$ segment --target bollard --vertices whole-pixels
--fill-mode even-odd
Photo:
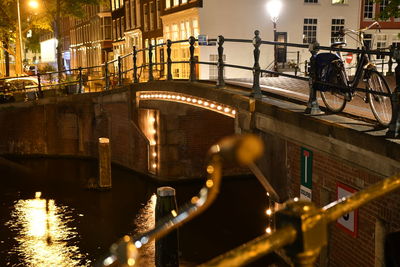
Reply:
[[[109,139],[107,138],[99,138],[99,143],[98,147],[99,151],[99,185],[100,189],[107,189],[112,187],[111,172],[111,156]]]
[[[137,71],[137,50],[136,46],[133,46],[133,54],[132,52],[133,58],[133,81],[134,83],[138,83],[139,81],[138,82]]]
[[[400,82],[400,47],[398,46],[397,46],[395,52],[394,50],[393,56],[395,59],[397,63],[395,70],[396,87],[391,97],[392,105],[392,119],[389,125],[389,129],[386,134],[386,137],[393,138],[399,138],[400,136]]]
[[[171,48],[172,42],[169,38],[167,41],[167,80],[170,81],[173,79],[172,74],[172,65],[171,52]]]
[[[155,246],[155,262],[157,267],[179,267],[179,257],[178,252],[179,248],[178,237],[178,231],[174,230],[165,236],[157,240]],[[162,218],[171,214],[176,217],[177,211],[177,207],[175,195],[175,189],[170,187],[159,187],[157,190],[157,199],[155,211],[155,216],[156,224]]]
[[[190,72],[189,81],[192,82],[196,81],[196,69],[195,71],[196,60],[194,54],[195,49],[194,45],[196,41],[195,37],[191,36],[189,37],[189,41],[190,47],[189,45],[190,59]]]
[[[314,114],[319,114],[322,112],[321,111],[318,104],[317,95],[316,85],[315,82],[317,77],[316,60],[316,55],[318,51],[318,49],[319,43],[316,42],[309,45],[309,50],[311,54],[310,60],[309,81],[309,98],[305,112],[307,114],[316,115]]]
[[[260,50],[259,48],[261,44],[261,39],[259,35],[261,33],[257,30],[254,32],[255,36],[253,39],[254,50],[253,53],[254,57],[253,76],[253,85],[252,90],[253,88],[252,96],[257,99],[261,99],[262,95],[260,86],[259,82],[260,76],[261,71],[259,63],[260,54]]]
[[[225,87],[224,76],[224,65],[223,54],[224,50],[223,45],[225,40],[223,36],[221,35],[219,36],[218,37],[218,66],[217,64],[218,69],[218,73],[217,88],[223,88]]]
[[[149,74],[148,81],[154,81],[153,70],[153,66],[152,57],[153,53],[152,48],[153,50],[153,46],[150,42],[148,50],[149,60],[148,64],[149,66]]]

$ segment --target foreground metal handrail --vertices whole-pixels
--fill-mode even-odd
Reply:
[[[317,258],[322,247],[327,244],[328,224],[335,221],[345,214],[375,199],[400,188],[400,174],[397,174],[354,194],[331,203],[323,208],[318,208],[311,202],[292,200],[285,203],[285,207],[276,213],[277,231],[270,235],[264,235],[215,258],[204,264],[200,265],[202,267],[222,267],[229,266],[231,267],[242,266],[277,249],[285,246],[285,251],[292,259],[296,266],[313,266]]]
[[[208,153],[208,161],[206,169],[208,175],[205,186],[201,189],[199,195],[192,198],[190,202],[183,207],[178,214],[173,214],[159,221],[153,230],[133,236],[126,236],[116,243],[111,246],[109,255],[95,265],[100,266],[108,266],[117,263],[127,266],[132,266],[136,264],[139,257],[139,249],[151,241],[164,236],[173,230],[197,216],[209,207],[216,198],[219,192],[222,174],[222,163],[225,161],[234,160],[243,165],[247,165],[251,163],[263,153],[263,146],[260,140],[253,135],[243,135],[226,138],[211,147]]]

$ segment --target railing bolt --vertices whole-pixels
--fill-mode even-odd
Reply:
[[[309,50],[311,53],[310,61],[309,80],[309,98],[305,112],[307,114],[316,115],[314,114],[319,114],[322,112],[321,111],[318,104],[317,95],[316,85],[315,82],[317,78],[316,59],[316,55],[318,51],[318,49],[319,43],[315,42],[309,45]]]
[[[260,79],[260,75],[261,71],[259,63],[260,54],[260,50],[259,48],[261,44],[261,39],[259,35],[260,34],[259,30],[254,31],[255,36],[253,39],[254,50],[253,53],[254,57],[253,76],[253,88],[252,86],[253,91],[251,95],[255,98],[257,99],[261,99],[263,97],[262,96],[259,79]]]

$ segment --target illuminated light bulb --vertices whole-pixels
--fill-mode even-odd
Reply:
[[[179,100],[181,99],[181,96],[178,96],[176,97],[178,101]]]
[[[135,244],[136,248],[138,248],[142,247],[142,243],[140,241],[136,241]]]
[[[155,145],[157,144],[156,141],[155,142],[154,140],[149,143],[154,146]]]
[[[267,196],[270,196],[269,192],[267,192]]]
[[[192,196],[191,203],[194,204],[200,199],[196,196],[194,196],[193,198]]]
[[[210,179],[206,181],[206,185],[209,189],[210,188],[212,187],[214,183],[213,184],[213,180]]]
[[[40,198],[42,193],[40,192],[35,192],[35,198]]]
[[[271,209],[267,209],[266,212],[266,213],[269,217],[272,213],[272,210]]]
[[[177,212],[174,210],[172,210],[171,213],[173,216],[174,217],[178,216],[177,215]]]
[[[136,262],[135,259],[131,258],[130,257],[127,261],[128,266],[134,266]]]
[[[218,111],[219,110],[222,110],[222,107],[221,106],[217,106]]]
[[[163,99],[167,98],[167,95],[162,95],[162,98],[165,98]]]
[[[215,104],[210,104],[210,107],[213,108],[215,107]]]
[[[225,108],[224,111],[225,112],[227,113],[231,111],[230,110],[229,108]]]
[[[212,174],[214,171],[214,167],[212,165],[208,165],[210,166],[207,166],[207,173]]]
[[[123,238],[124,242],[129,242],[130,241],[130,237],[127,235],[126,234]]]
[[[171,99],[171,95],[168,95],[167,98],[170,99]]]
[[[208,102],[204,102],[204,106],[208,106],[210,104]]]
[[[182,96],[181,100],[182,98],[182,101],[184,101],[186,100],[186,97]]]
[[[194,103],[197,103],[197,100],[196,99],[192,99],[193,104]]]
[[[203,101],[202,100],[198,100],[198,104],[201,104],[199,105],[203,104]]]
[[[234,110],[232,110],[232,114],[235,115],[236,113],[236,111]]]
[[[157,164],[154,163],[153,165],[152,163],[152,167],[155,168],[157,167]]]
[[[152,118],[149,118],[149,122],[154,123],[156,121],[154,117],[150,117]]]
[[[154,129],[152,130],[151,131],[152,134],[156,134],[158,132]]]
[[[294,200],[296,202],[300,199],[297,197],[295,197]]]
[[[144,98],[144,95],[140,95],[140,98]]]
[[[189,98],[185,99],[189,102],[191,101],[191,98]]]
[[[272,230],[270,229],[272,228],[268,227],[266,229],[266,233],[270,234]]]
[[[176,95],[172,95],[171,97],[172,99],[176,99]]]

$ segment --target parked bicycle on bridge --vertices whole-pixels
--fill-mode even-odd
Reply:
[[[339,52],[335,53],[320,53],[316,56],[317,72],[318,80],[323,83],[318,83],[318,90],[320,90],[322,99],[325,105],[328,110],[335,113],[340,112],[345,108],[347,102],[349,102],[356,96],[361,97],[365,103],[369,103],[373,114],[376,119],[382,126],[387,127],[391,121],[392,115],[391,91],[383,75],[377,71],[376,66],[372,63],[368,52],[369,48],[364,42],[364,32],[375,26],[380,27],[378,22],[374,22],[369,26],[363,29],[358,30],[344,29],[340,30],[340,36],[344,37],[346,35],[355,40],[361,45],[362,49],[357,63],[356,72],[351,80],[346,73],[343,61]],[[344,42],[335,42],[330,46],[336,48],[340,48],[347,44]],[[364,98],[358,94],[359,90],[365,92]],[[364,85],[365,90],[359,89],[358,85]],[[338,85],[335,86],[324,84],[324,82]]]

